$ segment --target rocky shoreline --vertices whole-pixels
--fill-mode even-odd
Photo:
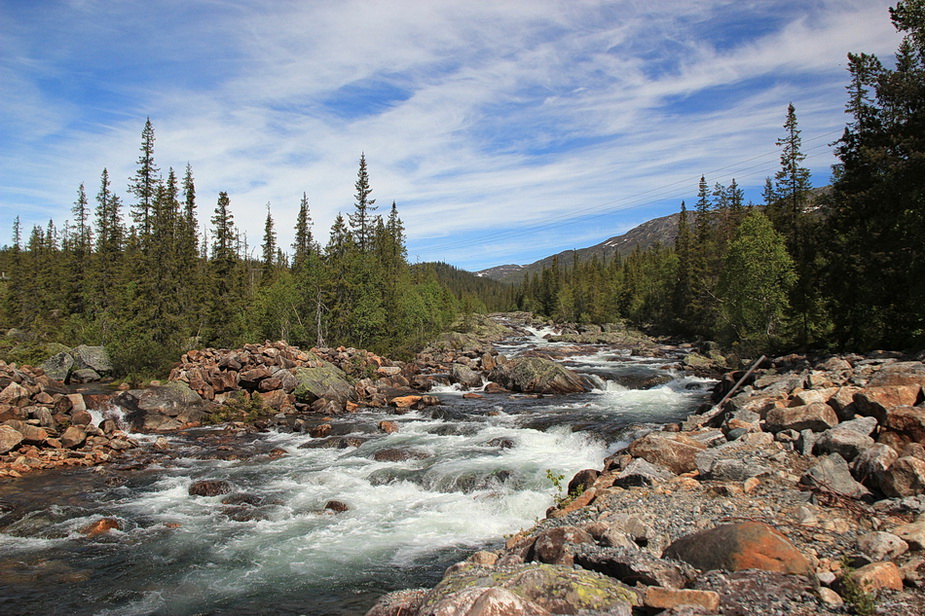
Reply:
[[[709,404],[686,421],[645,435],[604,461],[603,470],[584,470],[570,481],[568,497],[532,528],[509,538],[502,549],[480,552],[449,568],[437,587],[386,594],[369,612],[369,616],[547,614],[877,614],[900,615],[925,614],[925,354],[911,357],[882,353],[813,359],[795,355],[766,361],[720,409]],[[716,386],[714,403],[723,398],[743,373],[730,373]]]

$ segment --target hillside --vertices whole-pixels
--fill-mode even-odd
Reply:
[[[489,268],[475,273],[479,276],[507,283],[520,283],[528,273],[535,273],[550,265],[554,257],[558,256],[560,263],[570,264],[575,257],[582,261],[593,258],[611,258],[616,252],[623,256],[630,254],[637,245],[644,250],[658,243],[665,245],[673,245],[677,231],[679,213],[649,220],[621,235],[615,236],[593,246],[575,250],[568,250],[549,256],[525,266],[517,265],[506,265]],[[689,211],[689,215],[692,221],[695,214]]]

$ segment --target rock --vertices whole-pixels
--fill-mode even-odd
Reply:
[[[93,421],[93,415],[87,410],[79,410],[75,409],[71,411],[70,416],[72,425],[85,426],[91,425]]]
[[[881,425],[886,423],[888,413],[891,409],[902,406],[915,406],[919,398],[921,386],[900,386],[869,387],[854,394],[854,400],[858,414],[875,417]]]
[[[895,534],[880,531],[863,534],[857,538],[858,548],[864,556],[873,562],[887,560],[893,560],[908,551],[909,545]]]
[[[833,427],[838,424],[838,417],[833,408],[824,403],[817,402],[808,405],[793,407],[778,407],[770,410],[767,415],[765,429],[772,433],[790,429],[800,431],[808,429],[818,433]]]
[[[869,383],[870,387],[891,386],[916,386],[925,387],[925,364],[917,361],[915,362],[897,362],[884,365],[880,369],[871,379]]]
[[[428,612],[436,616],[550,616],[550,612],[533,603],[522,598],[502,588],[478,588],[463,589],[444,598],[435,605]]]
[[[872,447],[875,443],[871,437],[849,428],[844,428],[840,425],[824,432],[816,439],[813,450],[817,455],[838,454],[848,462],[852,461],[863,452]]]
[[[121,530],[121,523],[116,518],[102,518],[87,525],[80,529],[81,533],[88,537],[92,537],[109,532],[111,530]]]
[[[888,497],[903,497],[925,493],[925,461],[911,456],[904,456],[898,458],[887,470],[878,474],[877,481],[881,491]]]
[[[852,476],[847,463],[843,457],[837,454],[831,454],[822,458],[801,477],[800,484],[828,492],[854,498],[860,498],[870,495],[869,490],[855,480]]]
[[[366,616],[414,616],[417,612],[427,592],[425,589],[413,589],[411,590],[402,590],[389,593],[379,598],[369,611],[366,614]]]
[[[695,440],[682,433],[652,432],[632,442],[629,446],[629,453],[635,457],[644,459],[649,462],[666,468],[676,474],[688,472],[696,469],[695,456],[707,448],[705,444]]]
[[[326,362],[318,367],[304,367],[296,369],[295,373],[298,383],[294,390],[297,401],[304,403],[311,403],[318,399],[324,399],[336,402],[342,405],[349,401],[354,401],[357,397],[355,389],[344,372],[332,364]]]
[[[534,560],[544,563],[571,566],[574,562],[573,545],[593,542],[593,537],[585,530],[572,526],[565,526],[551,529],[541,532],[534,543],[533,552]]]
[[[899,433],[915,442],[925,443],[925,407],[900,406],[890,409],[887,413],[886,421],[884,425],[886,428]]]
[[[769,474],[772,470],[768,467],[763,465],[748,461],[731,458],[729,459],[718,459],[714,461],[707,476],[710,479],[720,481],[729,481],[744,482],[750,479],[763,475]]]
[[[870,448],[860,453],[853,462],[852,469],[853,476],[867,487],[879,489],[879,477],[895,462],[899,455],[892,447],[878,442]]]
[[[720,595],[721,610],[714,613],[732,616],[771,615],[784,615],[793,613],[814,614],[820,613],[813,604],[813,599],[816,593],[815,581],[808,577],[758,570],[732,572],[710,571],[701,576],[691,585],[696,590],[712,590]]]
[[[481,387],[483,383],[481,375],[469,367],[459,363],[454,363],[450,368],[450,378],[453,383],[457,383],[461,385],[465,388],[476,388]]]
[[[60,439],[62,447],[69,449],[75,449],[83,445],[87,438],[86,432],[82,429],[76,426],[69,426],[61,436]]]
[[[309,435],[313,438],[324,438],[328,436],[333,428],[331,424],[327,423],[323,423],[312,427],[308,431]]]
[[[755,521],[724,525],[687,535],[675,541],[665,550],[664,557],[681,560],[701,570],[723,569],[729,571],[738,571],[752,568],[781,573],[811,575],[812,569],[809,562],[784,535],[769,525]]]
[[[841,608],[844,604],[844,601],[838,593],[831,589],[823,586],[820,586],[817,591],[820,599],[825,606],[835,609]]]
[[[398,423],[393,421],[385,420],[379,421],[378,428],[379,430],[387,434],[397,433],[400,429]]]
[[[22,441],[24,444],[37,445],[42,445],[48,439],[48,432],[44,429],[40,427],[24,423],[22,423],[15,428],[22,434]]]
[[[13,381],[8,384],[0,393],[0,404],[6,404],[15,407],[23,407],[28,405],[30,401],[30,391],[17,382]]]
[[[335,500],[330,500],[325,503],[324,510],[329,511],[336,513],[340,513],[348,511],[350,509],[349,506],[341,501]]]
[[[636,486],[647,486],[652,485],[657,482],[666,480],[675,476],[672,473],[662,467],[653,464],[641,458],[635,458],[629,465],[618,474],[614,482],[614,486],[626,488]]]
[[[893,529],[892,533],[907,543],[910,549],[916,551],[920,551],[925,550],[925,521],[920,521],[901,525]]]
[[[903,578],[898,566],[891,562],[887,561],[871,563],[851,572],[849,576],[852,581],[865,591],[870,592],[874,592],[885,589],[894,590],[903,590]]]
[[[575,474],[568,484],[567,490],[567,494],[571,495],[579,493],[591,488],[600,475],[600,471],[593,469],[584,469]],[[508,440],[510,443],[507,447],[501,442],[501,448],[508,448],[513,447],[513,442]]]
[[[0,454],[4,454],[16,448],[23,440],[23,435],[18,430],[6,425],[0,425]]]
[[[74,367],[75,363],[74,359],[69,352],[59,352],[48,359],[42,364],[42,368],[47,376],[51,379],[67,382]]]
[[[192,483],[187,492],[192,496],[204,496],[208,497],[232,493],[232,486],[228,481],[222,480],[200,480]]]
[[[416,460],[425,459],[431,457],[428,453],[411,449],[395,448],[388,448],[377,451],[373,456],[374,460],[380,462],[400,462],[410,460]]]
[[[160,451],[166,451],[170,449],[170,444],[166,437],[161,436],[157,437],[153,445],[154,448]]]
[[[708,612],[717,612],[720,604],[720,595],[713,591],[708,591],[689,589],[662,588],[657,586],[653,586],[646,589],[644,603],[646,607],[658,609],[670,609],[685,606],[694,606],[702,608]]]
[[[188,424],[201,421],[205,415],[203,399],[184,382],[171,382],[165,385],[126,391],[122,392],[112,399],[112,403],[126,409],[125,419],[132,429],[138,431],[151,431],[172,430]]]
[[[636,549],[604,548],[579,549],[574,556],[574,562],[585,569],[602,573],[630,585],[640,584],[661,586],[667,588],[682,588],[687,584],[689,572],[674,562],[658,558],[648,553],[640,551]]]
[[[584,392],[591,388],[585,379],[576,373],[551,360],[538,357],[518,357],[498,367],[490,373],[490,379],[507,389],[517,392],[530,393],[561,394]]]
[[[74,358],[75,365],[75,369],[90,369],[102,376],[109,375],[113,369],[109,355],[104,346],[95,346],[81,345],[73,349],[72,354]]]
[[[464,591],[474,593],[480,589],[497,588],[508,592],[551,613],[560,614],[575,614],[583,611],[607,614],[613,616],[630,616],[632,605],[638,602],[635,592],[612,578],[594,572],[563,566],[543,564],[529,564],[496,569],[486,569],[472,565],[451,568],[437,586],[427,593],[418,610],[418,614],[437,614],[435,607],[453,595]],[[469,614],[466,607],[458,611],[440,613],[453,614]]]

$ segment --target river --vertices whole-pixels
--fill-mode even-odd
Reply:
[[[228,430],[198,429],[169,436],[170,451],[142,468],[125,465],[38,474],[0,485],[0,613],[91,615],[363,614],[381,594],[395,589],[435,585],[446,567],[476,549],[497,547],[505,535],[531,526],[553,503],[557,492],[547,472],[568,478],[583,468],[601,468],[603,459],[642,431],[684,417],[703,401],[713,382],[668,371],[677,358],[650,359],[601,348],[594,353],[564,358],[564,364],[591,377],[596,389],[584,394],[538,397],[488,394],[471,400],[451,386],[436,389],[441,405],[399,416],[384,412],[362,412],[335,419],[330,437],[316,440],[303,433],[238,434]],[[527,335],[495,346],[511,357],[531,348],[557,345],[542,338],[549,331],[528,329]],[[191,482],[206,479],[228,480],[234,488],[231,494],[207,497],[189,495]],[[80,530],[101,517],[116,518],[122,529],[87,538]],[[666,383],[643,390],[618,384],[645,382],[651,376]],[[397,422],[400,431],[384,435],[377,427],[382,419]],[[331,499],[347,504],[346,512],[324,511]]]

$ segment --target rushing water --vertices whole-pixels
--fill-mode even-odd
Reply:
[[[566,364],[590,377],[597,387],[589,393],[560,397],[486,395],[481,399],[465,399],[455,387],[437,389],[442,405],[406,415],[366,412],[339,419],[328,442],[292,432],[240,435],[214,431],[192,431],[170,437],[170,453],[142,470],[107,468],[43,474],[0,485],[0,614],[362,614],[384,591],[435,584],[445,567],[473,549],[496,546],[504,535],[530,526],[552,504],[555,494],[546,469],[567,477],[584,468],[600,468],[601,460],[641,430],[682,417],[702,401],[710,382],[665,371],[666,360],[648,360],[603,350],[595,354],[567,358]],[[234,486],[233,494],[213,497],[189,496],[189,484],[200,479],[224,479]],[[540,338],[548,331],[532,330],[529,336],[498,346],[508,357],[537,346],[556,346]],[[122,529],[88,538],[80,530],[101,517],[118,518]],[[400,431],[385,436],[376,427],[383,418],[399,423]],[[663,384],[645,390],[618,384],[643,382],[654,377]],[[344,502],[350,509],[335,514],[324,509],[330,499]],[[402,452],[399,461],[376,461],[376,451]],[[286,451],[283,457],[269,455],[274,448]]]

